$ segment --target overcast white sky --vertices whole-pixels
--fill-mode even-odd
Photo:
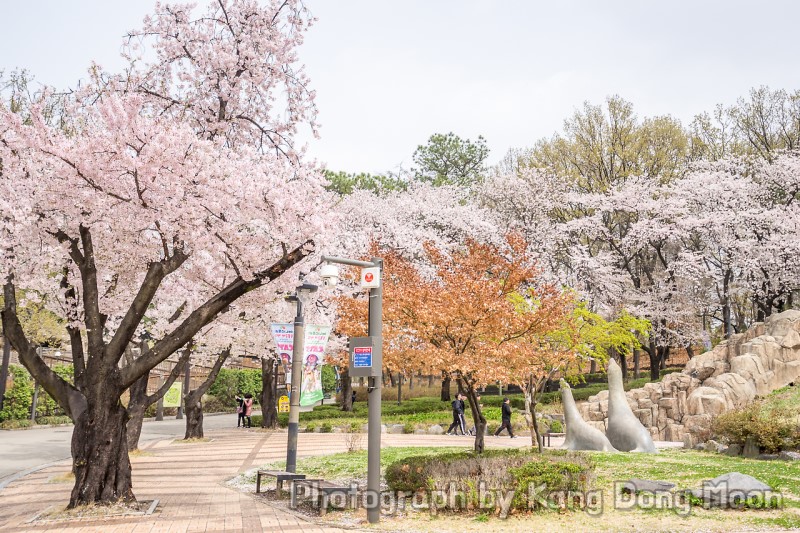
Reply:
[[[726,0],[618,1],[446,0],[306,0],[318,21],[309,33],[301,54],[318,95],[322,139],[311,142],[309,153],[335,170],[379,172],[411,166],[411,155],[432,133],[452,131],[466,139],[484,135],[492,151],[490,162],[498,161],[509,148],[528,146],[560,129],[564,119],[585,101],[600,103],[607,95],[618,94],[633,102],[639,117],[670,114],[687,123],[696,114],[719,103],[730,104],[757,85],[800,90],[800,64],[796,39],[800,2],[789,0],[736,1]],[[3,0],[0,39],[0,69],[26,68],[42,82],[62,87],[75,85],[92,58],[111,71],[123,65],[118,55],[122,34],[137,26],[155,2],[151,0]]]

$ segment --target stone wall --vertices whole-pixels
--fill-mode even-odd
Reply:
[[[762,396],[800,380],[800,311],[792,310],[770,316],[765,323],[756,323],[747,331],[719,344],[712,350],[692,358],[681,373],[668,374],[658,383],[649,383],[640,389],[631,390],[626,393],[631,409],[655,440],[683,441],[688,447],[707,439],[712,418],[723,412],[744,406],[758,396]],[[585,421],[604,431],[607,422],[608,404],[608,390],[586,400],[579,408]]]

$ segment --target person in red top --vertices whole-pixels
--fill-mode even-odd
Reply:
[[[252,413],[253,397],[251,393],[246,393],[243,402],[244,416],[246,419],[247,423],[246,427],[249,428],[251,427],[251,417]]]

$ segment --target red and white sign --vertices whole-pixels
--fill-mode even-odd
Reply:
[[[360,284],[361,288],[376,288],[380,287],[380,268],[373,267],[371,268],[363,268],[361,271],[361,282]]]

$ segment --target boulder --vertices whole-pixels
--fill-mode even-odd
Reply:
[[[621,492],[628,493],[642,493],[640,492],[657,493],[669,492],[676,486],[674,483],[663,481],[654,481],[634,478],[623,483],[620,488]]]
[[[392,434],[403,434],[404,432],[404,425],[402,424],[394,424],[390,426],[389,425],[387,432],[387,433]]]
[[[717,388],[706,386],[701,386],[693,391],[687,398],[687,410],[688,414],[697,415],[705,414],[713,416],[719,415],[727,410],[727,403],[724,394]]]
[[[440,435],[444,434],[444,430],[442,426],[437,424],[433,425],[428,428],[427,433],[433,435]]]
[[[752,436],[748,436],[745,441],[742,455],[747,458],[757,458],[760,453],[760,449],[754,438]]]
[[[782,451],[778,454],[778,458],[782,460],[787,460],[791,461],[800,460],[800,453],[793,451]]]
[[[732,444],[723,452],[725,455],[732,456],[737,456],[741,455],[743,447],[739,444]]]
[[[797,349],[800,345],[800,334],[796,331],[794,329],[790,329],[781,339],[780,344],[783,347],[789,349]]]
[[[760,496],[768,498],[772,491],[771,487],[751,476],[736,472],[732,472],[704,482],[702,488],[690,491],[694,496],[703,500],[705,506],[716,507],[736,507],[748,498]]]

